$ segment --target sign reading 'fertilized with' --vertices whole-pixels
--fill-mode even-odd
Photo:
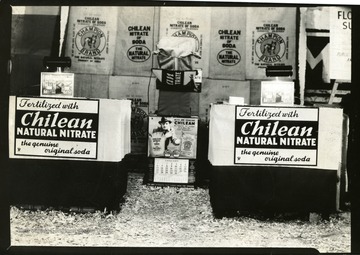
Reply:
[[[235,131],[235,151],[234,164],[255,164],[278,165],[298,165],[317,166],[319,112],[318,108],[301,108],[258,107],[236,106]]]
[[[22,156],[68,158],[97,159],[98,125],[99,126],[99,100],[88,100],[49,98],[27,97],[16,97],[15,125],[15,143],[14,154]]]

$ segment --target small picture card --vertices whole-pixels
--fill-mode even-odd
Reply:
[[[294,82],[292,81],[262,81],[261,84],[261,105],[268,106],[280,105],[285,106],[293,106],[294,104]]]
[[[73,97],[74,95],[74,73],[52,72],[41,72],[41,74],[40,95],[46,97]]]

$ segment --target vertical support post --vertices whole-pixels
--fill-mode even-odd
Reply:
[[[334,99],[337,91],[338,86],[338,82],[335,81],[337,80],[332,80],[332,82],[331,82],[333,86],[332,85],[332,89],[328,103],[329,104],[333,104]]]
[[[0,167],[1,165],[0,172],[0,254],[5,254],[7,249],[11,246],[10,231],[10,209],[8,197],[8,189],[7,177],[9,170],[8,135],[8,112],[10,88],[10,75],[11,69],[10,65],[11,53],[11,17],[12,9],[7,0],[3,1],[0,1],[0,75],[1,79],[0,86]]]

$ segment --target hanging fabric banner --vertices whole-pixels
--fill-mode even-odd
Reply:
[[[188,37],[196,39],[196,52],[198,52],[202,59],[195,59],[192,69],[202,69],[203,77],[208,77],[210,44],[210,21],[211,11],[210,7],[183,7],[179,8],[167,7],[161,7],[160,12],[160,24],[159,39],[166,37]]]
[[[116,48],[114,68],[114,75],[126,75],[149,76],[152,68],[152,53],[154,50],[154,41],[157,41],[158,33],[158,13],[154,7],[119,7],[118,12],[118,19],[117,17],[118,27],[116,41]]]
[[[65,55],[71,57],[72,61],[71,71],[81,73],[112,74],[115,52],[115,44],[117,25],[117,7],[77,7],[70,7],[68,27],[67,34]]]
[[[266,78],[265,70],[267,66],[291,65],[295,70],[296,42],[296,8],[282,7],[252,7],[247,9],[246,21],[246,29],[247,33],[246,44],[246,79],[262,79]]]
[[[234,8],[212,8],[211,13],[211,39],[210,56],[209,77],[216,79],[245,80],[245,40],[246,28],[245,24],[246,20],[246,8],[240,7]]]

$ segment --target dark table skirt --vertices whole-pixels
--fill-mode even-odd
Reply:
[[[122,162],[101,162],[91,161],[57,160],[11,159],[9,165],[8,176],[7,180],[8,186],[7,188],[9,201],[11,205],[38,205],[64,208],[77,207],[88,207],[97,209],[120,210],[120,205],[127,188],[127,171]]]
[[[247,212],[257,211],[270,212],[314,212],[325,213],[336,211],[338,207],[338,180],[337,171],[313,169],[281,167],[251,166],[211,166],[211,173],[209,190],[212,205],[214,213],[218,216],[232,212],[240,211]]]

